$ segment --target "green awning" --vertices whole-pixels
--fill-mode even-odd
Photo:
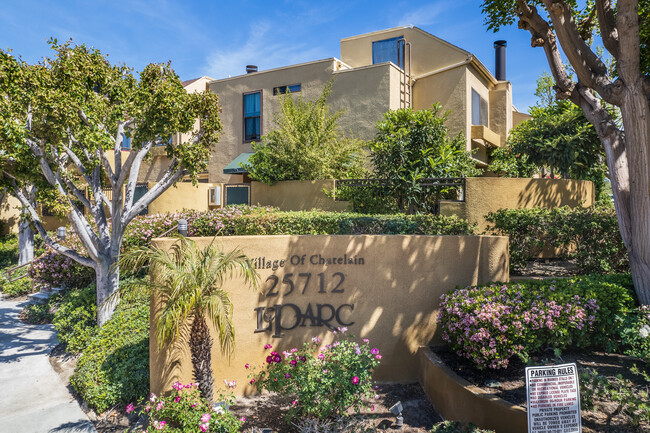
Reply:
[[[238,156],[222,170],[224,174],[239,174],[248,173],[248,170],[241,167],[242,164],[248,163],[249,157],[254,153],[242,153]]]

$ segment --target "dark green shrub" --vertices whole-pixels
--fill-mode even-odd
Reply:
[[[522,270],[529,260],[536,257],[543,248],[559,248],[569,258],[575,260],[581,274],[593,273],[628,272],[627,252],[620,236],[615,210],[610,206],[599,206],[571,209],[567,207],[552,209],[502,209],[488,214],[485,218],[490,223],[486,231],[493,234],[510,236],[510,265],[513,270]]]
[[[622,345],[626,354],[632,356],[645,360],[646,362],[650,362],[650,307],[646,306],[641,306],[628,314],[625,320],[621,334],[622,338]]]
[[[2,291],[3,295],[8,298],[22,296],[32,293],[33,290],[32,285],[32,281],[29,277],[26,277],[10,281],[5,278],[0,278],[0,291]]]
[[[122,300],[110,320],[100,328],[80,357],[70,381],[71,385],[87,404],[98,412],[102,412],[116,405],[139,400],[149,393],[149,304],[148,299],[140,298]]]
[[[18,239],[17,235],[7,235],[0,237],[0,268],[4,268],[16,265],[18,262]]]
[[[635,305],[635,297],[628,287],[613,283],[596,275],[571,279],[545,280],[535,280],[499,285],[491,285],[457,289],[443,296],[438,319],[441,325],[443,339],[448,343],[451,350],[475,363],[478,368],[506,368],[511,357],[518,355],[524,359],[547,348],[563,350],[572,347],[591,347],[607,351],[619,349],[620,335],[626,315]]]
[[[77,354],[83,351],[90,342],[92,337],[97,333],[96,318],[96,290],[94,284],[81,289],[69,290],[63,297],[58,309],[55,314],[52,322],[58,333],[58,338],[59,342],[67,344],[66,350],[70,353]]]
[[[54,314],[62,298],[62,294],[56,293],[51,295],[45,303],[41,304],[29,304],[20,312],[20,319],[29,324],[49,324],[53,321]]]

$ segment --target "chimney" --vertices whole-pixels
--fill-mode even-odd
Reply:
[[[494,42],[495,54],[495,76],[498,81],[506,81],[506,52],[507,40],[498,40]]]
[[[257,65],[246,65],[246,72],[247,74],[254,73],[258,71],[258,69]]]

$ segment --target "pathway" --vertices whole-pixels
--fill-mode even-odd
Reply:
[[[18,314],[26,302],[22,301],[12,301],[0,299],[0,383],[2,387],[0,394],[0,431],[10,433],[97,433],[94,427],[52,367],[48,358],[50,352],[57,343],[56,334],[52,325],[26,325],[18,319]]]

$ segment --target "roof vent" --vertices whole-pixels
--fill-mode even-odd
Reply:
[[[246,73],[248,74],[258,72],[258,66],[256,65],[246,65]]]

